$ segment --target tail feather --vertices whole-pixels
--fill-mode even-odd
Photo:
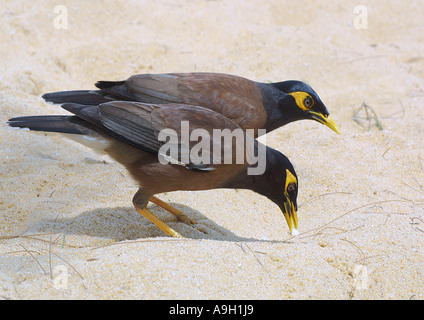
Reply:
[[[126,82],[124,81],[99,81],[95,83],[95,86],[100,89],[108,89],[116,86],[120,86],[124,84]]]
[[[21,128],[27,128],[34,131],[57,132],[61,133],[82,134],[90,134],[91,130],[87,127],[87,123],[83,120],[75,116],[59,115],[49,115],[45,116],[30,116],[18,117],[12,118],[8,120],[8,125],[12,127]]]
[[[129,90],[125,84],[125,81],[98,81],[95,85],[100,90],[77,90],[53,92],[44,94],[42,97],[45,101],[50,102],[55,104],[74,103],[85,105],[97,105],[116,100],[125,100],[138,101],[137,97]]]
[[[126,81],[99,81],[95,83],[95,85],[104,95],[109,95],[115,99],[113,100],[120,100],[139,101],[139,100],[135,94],[130,90],[128,88],[126,84],[125,85]]]
[[[44,94],[42,97],[45,101],[57,104],[68,103],[75,103],[87,105],[96,105],[114,100],[113,97],[109,97],[104,93],[100,90],[75,90],[71,91],[63,91],[48,93]]]

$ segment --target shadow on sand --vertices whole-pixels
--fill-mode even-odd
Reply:
[[[36,228],[37,232],[56,233],[62,233],[70,235],[77,235],[108,239],[119,241],[131,240],[160,237],[167,237],[162,231],[149,221],[136,212],[133,207],[117,207],[113,208],[100,208],[83,212],[77,216],[68,218],[46,219],[41,220]],[[184,212],[187,216],[196,221],[197,223],[191,226],[178,221],[174,216],[161,208],[155,205],[148,207],[157,217],[188,239],[206,239],[223,241],[246,242],[265,241],[252,238],[245,238],[237,235],[217,224],[198,211],[190,207],[184,205],[173,203],[169,203]],[[270,242],[282,242],[280,241],[274,241],[270,240]]]

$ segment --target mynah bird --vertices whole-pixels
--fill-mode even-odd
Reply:
[[[219,73],[169,73],[165,74],[142,74],[134,75],[124,81],[99,81],[94,85],[100,90],[81,90],[56,92],[44,94],[43,97],[46,101],[59,104],[64,103],[76,103],[88,105],[95,105],[116,100],[136,101],[157,104],[184,104],[200,106],[213,110],[236,122],[243,130],[254,129],[254,135],[259,136],[257,129],[264,129],[268,132],[294,121],[306,119],[315,120],[327,126],[339,134],[338,128],[319,96],[310,86],[303,82],[294,80],[272,83],[265,83],[257,82],[238,76]]]
[[[149,201],[167,210],[185,224],[194,225],[194,221],[170,205],[158,199],[155,195],[166,192],[181,191],[209,190],[217,188],[248,189],[266,197],[279,206],[293,235],[298,234],[297,205],[298,179],[293,166],[287,157],[278,151],[264,145],[245,133],[237,123],[222,114],[203,107],[183,104],[152,104],[124,101],[113,101],[94,105],[66,103],[61,106],[74,115],[54,115],[18,117],[10,119],[8,123],[11,127],[26,128],[37,131],[58,132],[99,152],[107,154],[125,167],[133,178],[138,183],[139,189],[133,197],[133,205],[137,211],[156,225],[169,236],[183,237],[154,215],[147,207]],[[229,133],[241,132],[242,143],[233,136],[226,143],[222,143],[223,136],[215,135],[216,130]],[[188,141],[184,132],[183,124],[189,124],[189,134],[197,133],[197,140],[191,136]],[[251,175],[250,170],[258,167],[263,159],[263,171]],[[241,159],[235,159],[242,150]],[[201,141],[203,148],[197,146]],[[207,147],[213,147],[213,153]],[[189,151],[191,157],[185,157]],[[256,163],[250,160],[256,158]]]

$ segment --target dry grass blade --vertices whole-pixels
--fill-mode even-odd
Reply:
[[[413,225],[421,225],[421,223],[424,223],[424,220],[418,217],[411,217],[411,220],[410,224]],[[424,230],[418,227],[413,228],[416,230],[424,233]],[[416,220],[420,221],[418,222],[414,221]]]
[[[360,206],[348,211],[337,217],[331,220],[323,225],[319,227],[308,230],[304,232],[302,232],[297,236],[293,236],[286,240],[284,241],[287,241],[293,239],[297,237],[303,238],[305,237],[309,237],[312,235],[309,235],[302,237],[301,236],[309,233],[315,231],[315,232],[314,236],[320,233],[323,229],[328,228],[328,226],[337,220],[338,220],[344,217],[349,214],[364,208],[377,205],[380,204],[392,202],[409,202],[408,200],[400,199],[394,199],[392,200],[383,200],[370,203]]]
[[[141,239],[130,241],[126,241],[116,242],[99,246],[89,249],[91,250],[95,250],[104,248],[117,245],[124,245],[137,243],[154,242],[180,242],[197,241],[196,239],[182,238],[161,238],[157,239],[153,238],[148,238],[146,239]]]
[[[84,279],[80,272],[75,268],[67,261],[55,253],[53,251],[52,254],[68,265],[68,266],[72,268],[71,269],[75,271],[75,272],[81,279],[82,280],[84,281]],[[83,282],[84,289],[85,288],[86,288],[84,284]]]
[[[358,251],[362,257],[362,259],[360,259],[361,261],[365,259],[366,257],[366,256],[363,251],[359,248],[360,247],[351,241],[346,239],[341,239],[341,240],[349,243],[355,247]]]
[[[402,102],[399,99],[399,104],[401,105],[402,109],[402,110],[395,112],[381,118],[387,119],[385,118],[402,118],[404,117],[406,113],[405,112],[405,108]]]
[[[318,195],[310,199],[303,203],[298,206],[299,207],[303,206],[309,203],[321,198],[325,196],[335,195],[338,194],[351,195],[353,194],[349,192],[335,191],[337,192],[332,192]]]
[[[269,272],[262,262],[261,262],[257,256],[257,253],[263,254],[267,254],[263,252],[256,251],[250,248],[247,243],[243,243],[243,241],[240,245],[236,243],[237,246],[241,248],[242,251],[246,254],[252,254],[254,258],[257,262],[261,268],[269,274]],[[249,250],[244,250],[246,249],[243,247],[245,247]]]
[[[352,117],[353,120],[361,126],[365,128],[367,127],[362,123],[362,119],[368,121],[368,128],[367,126],[368,131],[370,130],[373,120],[378,129],[383,131],[383,127],[375,111],[365,102],[363,102],[361,106],[355,111],[353,116]],[[366,115],[361,115],[364,114]]]
[[[420,189],[415,188],[411,186],[404,182],[403,183],[404,185],[419,193],[424,194],[424,190],[423,190],[421,186]]]
[[[61,244],[55,243],[58,241],[51,242],[51,235],[57,234],[55,233],[40,233],[38,234],[22,235],[18,235],[0,236],[0,240],[7,240],[19,238],[41,241],[42,242],[46,242],[53,245],[72,248],[84,248],[84,246],[73,245],[65,244],[63,241]],[[50,236],[50,239],[48,240],[40,238],[38,238],[42,236]]]
[[[33,254],[33,253],[24,246],[22,244],[18,244],[25,250],[25,252],[29,254],[38,265],[40,267],[44,274],[48,274],[47,273],[38,260]]]

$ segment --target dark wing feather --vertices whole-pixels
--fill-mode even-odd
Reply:
[[[100,123],[115,136],[140,148],[159,153],[164,151],[160,148],[166,144],[178,150],[176,157],[172,157],[174,161],[179,162],[191,169],[204,170],[210,170],[214,168],[213,161],[213,152],[217,147],[221,148],[219,163],[223,163],[223,158],[231,147],[230,156],[235,154],[240,142],[233,139],[228,140],[227,144],[221,144],[221,137],[217,140],[214,134],[214,129],[226,129],[231,132],[238,128],[244,138],[243,132],[237,124],[220,114],[203,107],[177,104],[159,105],[132,102],[117,101],[99,105]],[[205,135],[200,137],[204,146],[208,145],[210,147],[202,149],[201,157],[196,158],[192,153],[190,158],[187,154],[199,141],[190,141],[191,133],[196,129],[201,129]],[[158,139],[160,132],[164,129],[170,129],[175,140]],[[188,124],[188,141],[182,133],[182,124],[186,120]],[[207,160],[200,162],[199,158]],[[168,136],[170,131],[166,131]]]
[[[138,101],[156,103],[183,103],[197,105],[196,100],[184,98],[182,94],[179,90],[180,82],[181,77],[175,74],[142,74],[130,77],[125,83],[129,90],[134,93]]]
[[[252,128],[262,128],[266,121],[266,114],[262,99],[261,93],[255,82],[238,76],[216,73],[171,73],[167,74],[146,74],[134,75],[125,81],[113,82],[102,81],[95,84],[98,88],[112,96],[118,96],[120,99],[138,101],[146,103],[166,104],[170,103],[202,106],[220,113],[239,124],[243,129]]]
[[[47,101],[58,103],[67,103],[72,102],[87,105],[97,105],[101,103],[118,100],[133,101],[156,104],[183,104],[201,106],[215,111],[236,122],[243,129],[254,129],[263,128],[267,120],[267,116],[263,101],[262,95],[257,83],[242,77],[218,73],[201,73],[140,74],[132,76],[124,81],[100,81],[96,83],[97,90],[88,90],[66,91],[45,94],[43,98]]]
[[[155,108],[157,106],[133,102],[115,101],[99,105],[100,120],[103,126],[105,127],[116,136],[140,148],[153,152],[158,152],[161,144],[156,138],[154,129],[151,123],[151,113]]]
[[[79,104],[75,103],[67,103],[62,105],[62,108],[74,114],[88,122],[95,125],[101,125],[100,118],[99,110],[98,106],[86,105]]]
[[[245,135],[240,127],[233,121],[218,113],[200,106],[182,105],[164,105],[152,112],[152,122],[157,134],[164,129],[170,129],[175,132],[178,139],[178,146],[173,146],[178,149],[178,161],[182,162],[192,169],[207,170],[211,170],[215,168],[214,163],[219,164],[224,163],[224,160],[234,163],[237,152],[239,148],[244,146],[245,139]],[[220,134],[225,129],[226,139],[223,139]],[[238,140],[233,138],[232,133],[236,133],[235,138],[238,132]],[[183,134],[184,129],[188,135]],[[242,149],[243,155],[244,157],[244,149]]]

